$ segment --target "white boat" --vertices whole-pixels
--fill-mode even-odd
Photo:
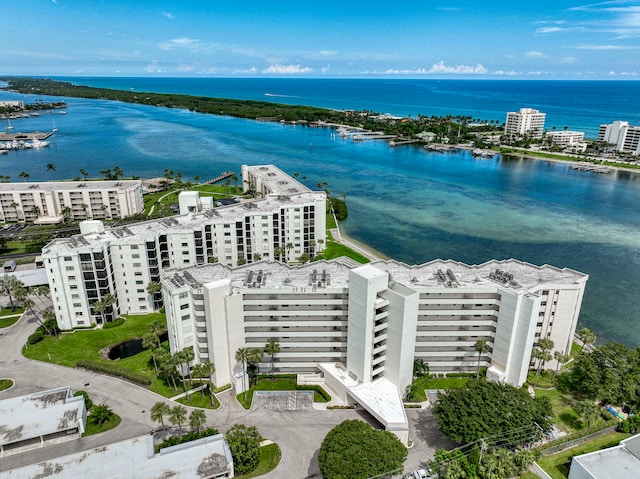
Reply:
[[[39,139],[34,137],[31,142],[31,146],[34,148],[40,148],[49,147],[49,142],[40,140]]]
[[[11,123],[10,120],[11,119],[6,120],[8,121],[8,126],[5,127],[5,129],[10,130],[14,128]]]

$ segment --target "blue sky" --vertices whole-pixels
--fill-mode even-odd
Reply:
[[[2,0],[0,74],[16,75],[141,76],[256,76],[478,78],[533,78],[640,79],[640,1],[610,1],[591,3],[567,1],[511,1],[449,0],[440,2],[407,0],[403,2],[311,0],[242,1],[86,0]]]

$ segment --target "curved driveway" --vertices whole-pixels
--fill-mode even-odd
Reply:
[[[149,409],[156,402],[162,400],[171,403],[168,399],[126,381],[81,369],[75,369],[25,358],[21,350],[28,337],[39,325],[30,313],[26,313],[19,322],[9,328],[0,329],[0,378],[7,377],[16,381],[12,389],[0,393],[0,399],[24,395],[43,390],[68,385],[74,390],[82,389],[88,392],[95,403],[105,403],[122,418],[122,423],[116,428],[108,432],[57,445],[51,445],[38,450],[3,458],[0,462],[0,471],[5,470],[148,433],[159,426],[150,420]],[[320,478],[317,463],[317,452],[323,439],[329,430],[344,420],[362,418],[357,411],[349,410],[320,411],[314,410],[294,411],[244,410],[234,398],[231,392],[220,394],[221,407],[216,411],[207,410],[208,424],[222,431],[237,423],[257,426],[261,434],[279,445],[282,452],[281,462],[273,472],[262,477],[269,479],[282,477],[297,478]],[[406,465],[408,469],[417,468],[421,461],[431,458],[434,449],[450,445],[439,437],[432,415],[426,410],[408,410],[411,437],[416,445],[410,450]]]

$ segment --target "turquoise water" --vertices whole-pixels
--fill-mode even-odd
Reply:
[[[384,142],[354,143],[333,137],[330,130],[202,115],[184,111],[89,100],[69,99],[68,115],[49,115],[13,122],[17,130],[50,130],[53,123],[59,130],[49,150],[17,152],[0,157],[0,173],[10,175],[15,182],[20,171],[27,171],[33,180],[49,180],[46,164],[55,163],[55,178],[78,177],[80,167],[92,173],[118,165],[129,175],[161,176],[164,168],[181,171],[186,179],[198,175],[205,179],[228,169],[239,171],[240,164],[274,163],[289,173],[299,172],[311,187],[326,180],[332,193],[346,193],[350,214],[343,226],[348,234],[392,257],[413,264],[441,257],[472,263],[513,257],[534,263],[573,268],[590,275],[579,325],[593,328],[602,340],[616,340],[632,346],[640,344],[640,328],[636,303],[640,274],[640,175],[627,172],[604,175],[571,170],[566,164],[508,158],[475,159],[465,152],[443,154],[431,153],[411,146],[391,148]],[[624,110],[610,113],[620,119],[627,119]],[[2,92],[0,98],[18,96]]]

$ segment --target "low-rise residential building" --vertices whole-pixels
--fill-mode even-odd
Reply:
[[[85,430],[87,414],[83,396],[73,397],[69,387],[62,387],[24,396],[0,400],[0,457],[43,447],[48,444],[80,437]]]
[[[397,420],[403,393],[412,380],[414,359],[424,359],[432,373],[473,372],[478,367],[486,367],[488,379],[519,386],[524,383],[531,364],[531,350],[541,337],[553,340],[557,351],[568,355],[578,319],[587,275],[568,269],[560,269],[547,265],[540,267],[515,260],[491,261],[481,265],[468,265],[452,261],[436,260],[422,265],[410,266],[394,261],[380,261],[357,267],[333,259],[295,267],[267,261],[236,267],[217,264],[198,266],[167,272],[162,279],[171,351],[193,347],[195,363],[209,361],[215,364],[214,383],[219,384],[233,383],[237,391],[244,390],[243,369],[235,360],[235,352],[242,347],[263,349],[269,338],[276,338],[281,348],[271,366],[269,357],[265,357],[263,367],[281,373],[323,372],[332,378],[332,387],[341,389],[341,395],[367,407],[385,425],[385,416],[397,431],[403,430]],[[479,357],[474,344],[483,338],[491,349]],[[375,406],[377,396],[387,398],[381,403],[382,413]],[[378,395],[368,388],[376,386],[383,392]],[[389,394],[389,382],[394,386],[395,395]]]
[[[635,478],[640,477],[640,434],[639,434],[621,441],[620,445],[581,455],[573,456],[569,472],[569,479],[612,479]]]
[[[545,137],[553,145],[572,152],[586,152],[587,144],[584,140],[584,132],[563,130],[561,131],[554,131],[546,132]]]
[[[640,155],[640,126],[631,126],[627,121],[615,121],[610,124],[602,124],[599,131],[598,140],[615,145],[615,150],[624,153],[629,153],[633,155]]]
[[[97,219],[106,220],[123,218],[135,215],[144,211],[141,180],[122,180],[120,181],[90,181],[44,182],[0,183],[0,221],[13,222],[32,221],[38,223],[58,223],[67,219],[74,220]]]
[[[544,129],[546,114],[532,108],[522,108],[517,112],[508,112],[506,116],[505,131],[505,135],[518,137],[528,135],[534,138],[542,138]]]
[[[4,479],[19,479],[48,478],[52,479],[83,478],[93,477],[103,479],[122,479],[155,478],[185,479],[200,478],[205,479],[234,478],[233,461],[229,447],[221,433],[220,434],[162,449],[158,453],[154,453],[153,435],[147,435],[125,440],[99,447],[95,447],[59,457],[6,471],[1,474]]]
[[[72,237],[53,240],[42,251],[42,260],[49,279],[52,300],[60,329],[66,329],[108,322],[123,314],[145,314],[161,306],[161,295],[149,295],[146,289],[150,282],[159,282],[161,272],[166,269],[216,262],[232,265],[256,262],[261,258],[295,262],[303,255],[313,256],[324,249],[326,237],[326,193],[310,190],[270,164],[269,166],[243,167],[243,173],[258,185],[263,198],[217,208],[191,212],[187,214],[107,229],[101,221],[86,221],[81,224],[81,234]],[[92,305],[108,297],[114,301],[101,312],[96,312]]]

